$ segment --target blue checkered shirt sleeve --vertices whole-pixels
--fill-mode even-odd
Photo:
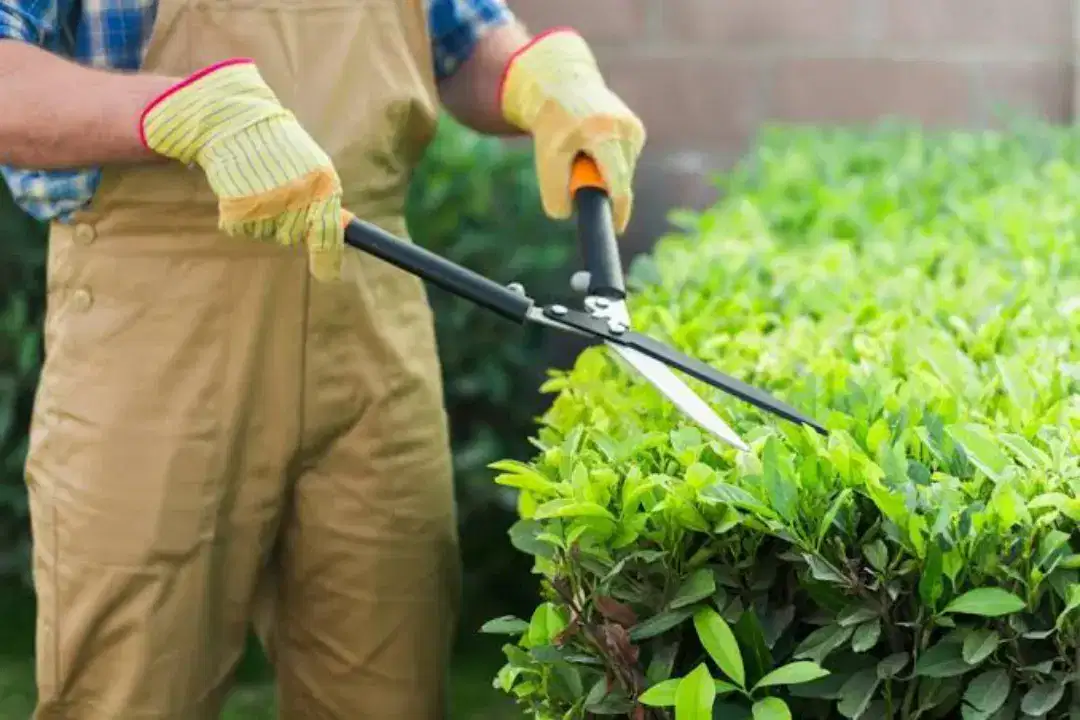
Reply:
[[[50,37],[55,37],[59,32],[60,0],[0,0],[0,38],[17,40],[37,45],[47,45]]]
[[[429,11],[429,24],[432,41],[436,75],[441,79],[450,76],[471,54],[478,40],[489,30],[512,20],[512,14],[503,0],[430,0]]]

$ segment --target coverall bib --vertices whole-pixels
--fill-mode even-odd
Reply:
[[[282,720],[442,720],[445,676],[459,593],[459,568],[447,428],[431,313],[421,281],[371,257],[349,249],[343,282],[321,285],[308,277],[306,252],[219,233],[216,200],[199,168],[165,162],[107,169],[92,204],[70,225],[54,224],[49,237],[45,360],[35,405],[27,469],[34,546],[33,569],[38,598],[38,720],[210,720],[218,716],[253,621],[277,670]],[[343,182],[345,208],[404,237],[403,205],[410,174],[435,130],[437,101],[423,0],[161,0],[143,69],[179,77],[236,55],[253,58],[269,85],[333,159]]]

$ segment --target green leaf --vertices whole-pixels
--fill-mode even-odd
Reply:
[[[853,493],[852,488],[844,488],[836,497],[820,522],[818,534],[818,542],[819,546],[823,541],[833,522],[841,509],[850,499]]]
[[[847,643],[854,631],[853,627],[842,627],[838,625],[828,625],[811,632],[796,648],[793,655],[794,659],[806,659],[814,661],[820,664],[833,651]]]
[[[864,555],[873,568],[881,572],[885,570],[888,564],[888,550],[884,542],[878,539],[873,542],[863,546],[863,551]]]
[[[798,508],[798,485],[789,465],[785,462],[786,458],[781,458],[781,442],[776,436],[771,436],[766,441],[763,451],[762,462],[764,473],[762,481],[768,496],[769,506],[778,512],[780,516],[789,522],[793,521]]]
[[[866,437],[866,445],[871,455],[876,455],[881,445],[889,440],[891,433],[888,423],[884,418],[880,418],[868,429]]]
[[[1043,453],[1037,449],[1025,438],[1019,435],[1006,433],[999,436],[1001,442],[1014,452],[1020,462],[1030,469],[1046,468],[1050,463],[1050,459]]]
[[[1066,593],[1066,605],[1059,614],[1055,623],[1055,628],[1060,629],[1062,625],[1072,612],[1080,607],[1080,584],[1072,584],[1068,586]]]
[[[966,592],[954,600],[945,608],[944,613],[960,613],[990,617],[996,617],[1018,612],[1026,607],[1024,601],[1015,595],[999,588],[982,588]]]
[[[841,627],[856,626],[873,619],[878,616],[876,611],[868,607],[856,605],[846,609],[838,615],[837,622]]]
[[[564,498],[559,498],[542,504],[536,509],[533,518],[540,519],[582,517],[594,517],[615,520],[614,516],[609,510],[595,502],[585,501],[576,501]]]
[[[480,632],[488,634],[521,635],[529,629],[529,623],[516,617],[507,615],[490,620],[481,626]]]
[[[551,544],[539,538],[543,531],[542,524],[533,519],[523,519],[516,522],[509,530],[509,534],[512,545],[521,552],[541,558],[550,559],[554,557],[555,547]]]
[[[995,481],[999,481],[1003,473],[1010,463],[1008,457],[999,449],[996,439],[988,428],[979,424],[951,425],[946,430],[963,448],[968,457],[982,472]]]
[[[713,680],[705,664],[701,663],[685,677],[680,681],[675,693],[675,715],[677,720],[712,720],[713,706],[715,702],[716,692]]]
[[[961,643],[942,641],[920,654],[916,661],[915,668],[915,675],[923,677],[938,678],[945,678],[960,675],[972,669],[970,665],[963,659]]]
[[[689,426],[685,426],[670,432],[670,438],[673,449],[680,452],[697,449],[702,443],[702,433],[695,427]]]
[[[926,553],[926,561],[919,580],[918,591],[921,599],[931,610],[935,610],[944,591],[943,553],[937,543],[932,543]]]
[[[713,571],[707,567],[698,569],[685,579],[678,589],[675,596],[668,606],[673,609],[684,607],[700,601],[711,596],[716,591],[715,577]]]
[[[501,485],[522,489],[544,496],[558,495],[559,489],[558,485],[528,465],[512,460],[504,460],[488,465],[492,469],[505,471],[495,477],[495,482]]]
[[[1001,669],[985,671],[973,679],[968,685],[963,696],[964,701],[987,716],[996,712],[1002,707],[1008,698],[1011,688],[1011,683],[1008,673]]]
[[[536,607],[530,621],[527,639],[532,646],[537,646],[549,643],[565,628],[567,624],[558,607],[552,603],[544,603]]]
[[[834,568],[826,561],[818,557],[805,553],[804,558],[814,578],[823,582],[840,585],[846,584],[845,578]]]
[[[631,640],[640,641],[659,635],[675,627],[691,617],[694,613],[693,608],[679,608],[658,614],[633,627],[629,633]]]
[[[881,634],[881,622],[877,618],[871,621],[858,626],[855,630],[852,640],[852,649],[857,653],[862,653],[871,649],[877,644]]]
[[[593,685],[585,698],[584,703],[586,709],[590,709],[600,703],[604,699],[607,694],[607,678],[599,678]]]
[[[1022,697],[1021,708],[1024,713],[1030,716],[1039,717],[1044,716],[1057,706],[1064,697],[1065,689],[1064,683],[1058,682],[1048,682],[1033,687]]]
[[[734,685],[722,680],[714,679],[714,685],[716,689],[717,698],[740,690]]]
[[[732,630],[717,611],[705,606],[694,613],[693,620],[697,634],[703,646],[720,670],[739,687],[745,687],[745,672],[741,653]]]
[[[962,393],[969,380],[975,374],[970,359],[954,348],[928,345],[917,348],[919,352],[932,368],[937,375],[948,385],[951,392]]]
[[[1002,379],[1003,384],[1010,398],[1017,407],[1026,409],[1032,406],[1037,396],[1034,388],[1029,378],[1029,369],[1023,365],[1018,357],[1008,358],[999,356],[995,360]]]
[[[680,646],[679,641],[671,641],[654,648],[651,659],[646,670],[646,679],[651,684],[656,684],[670,678]]]
[[[971,665],[977,665],[991,655],[997,648],[1000,643],[1000,636],[996,631],[987,629],[980,629],[971,632],[964,640],[962,651],[964,660]]]
[[[858,671],[843,685],[840,691],[840,699],[836,710],[845,717],[854,720],[861,717],[869,706],[880,682],[874,669]]]
[[[769,697],[756,701],[752,707],[753,720],[792,720],[792,716],[789,708],[783,700],[773,697]]]
[[[910,660],[909,654],[905,652],[898,652],[890,655],[880,661],[877,665],[876,671],[879,678],[883,680],[892,678],[899,674],[907,665]]]
[[[639,703],[652,707],[671,707],[676,705],[676,692],[682,679],[678,678],[672,678],[653,685],[645,690],[638,698]]]
[[[763,687],[799,684],[812,681],[831,674],[816,663],[807,661],[796,661],[776,669],[764,676],[753,688],[754,692]]]
[[[937,679],[924,679],[918,683],[918,705],[925,710],[935,709],[938,714],[947,709],[953,709],[961,705],[961,699],[963,684],[961,677],[952,677]]]
[[[748,683],[758,680],[773,668],[774,662],[764,634],[764,629],[752,607],[743,611],[732,627],[732,630],[744,661],[745,671]]]
[[[555,676],[552,680],[556,679],[561,686],[559,690],[564,691],[559,693],[567,695],[576,699],[581,697],[584,693],[582,678],[579,668],[574,665],[563,660],[559,660],[554,662],[551,666]]]
[[[758,500],[745,490],[737,486],[721,482],[716,482],[701,491],[703,498],[727,503],[737,508],[750,511],[761,517],[772,518],[776,517],[776,512]]]

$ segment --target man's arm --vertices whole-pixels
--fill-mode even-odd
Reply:
[[[161,157],[146,148],[140,140],[139,127],[141,114],[148,103],[176,82],[175,78],[138,74],[112,73],[83,67],[53,54],[35,45],[33,39],[43,34],[43,24],[9,0],[0,1],[0,126],[0,164],[33,169],[76,168],[115,162],[146,161]],[[46,3],[37,3],[33,6],[44,13]]]
[[[498,97],[502,74],[512,56],[529,41],[529,34],[516,19],[504,0],[429,0],[429,23],[440,97],[444,108],[461,123],[481,133],[496,135],[518,135],[522,130],[504,120]]]
[[[447,111],[463,124],[481,133],[505,136],[521,135],[523,131],[505,120],[499,101],[499,89],[504,72],[509,62],[518,50],[527,45],[530,39],[529,33],[521,23],[511,19],[506,23],[490,29],[478,39],[471,53],[455,72],[440,82],[440,94]]]

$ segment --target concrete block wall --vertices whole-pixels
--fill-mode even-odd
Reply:
[[[555,25],[574,25],[593,45],[611,85],[643,116],[650,135],[639,174],[635,217],[627,238],[629,254],[646,248],[665,228],[665,215],[672,206],[703,206],[717,197],[706,181],[709,172],[726,167],[746,151],[762,122],[861,123],[888,117],[906,118],[932,126],[988,127],[999,123],[1001,109],[1064,123],[1073,119],[1076,92],[1077,24],[1076,0],[509,0],[509,4],[534,32]]]

